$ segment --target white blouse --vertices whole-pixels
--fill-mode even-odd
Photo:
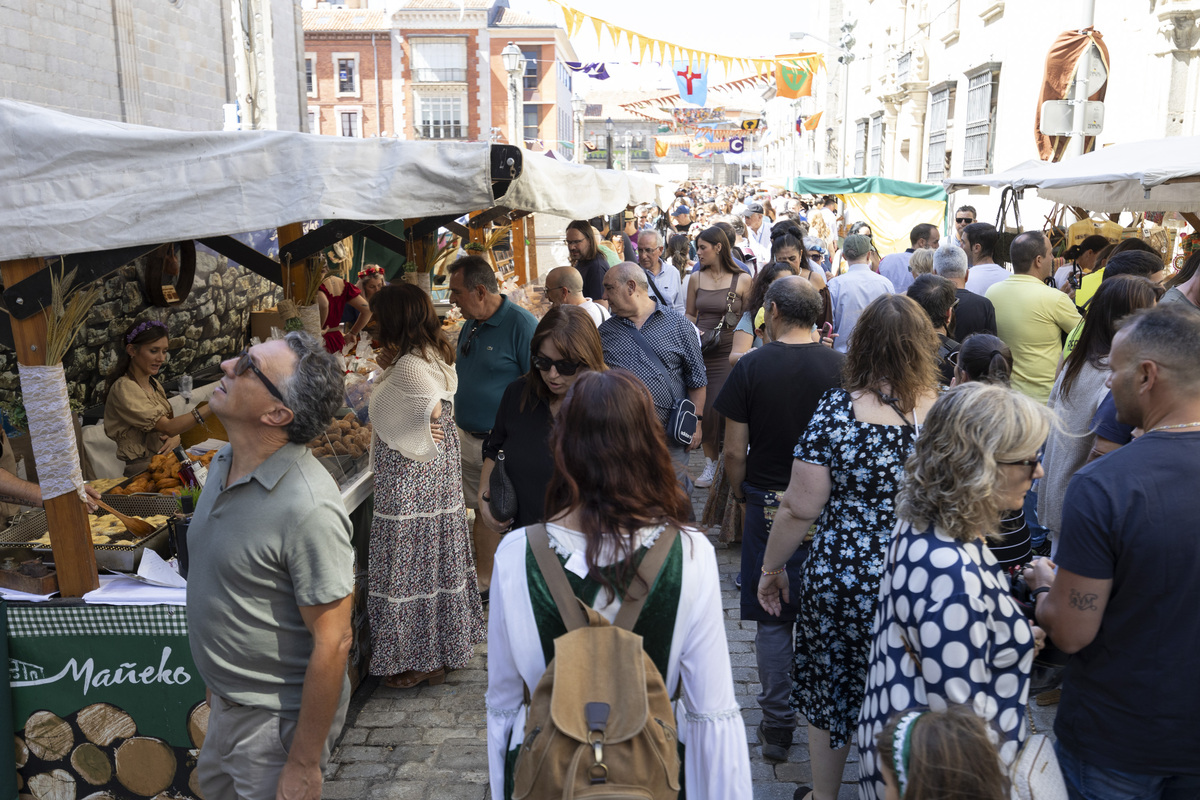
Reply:
[[[682,680],[682,694],[676,705],[677,736],[686,745],[684,774],[689,800],[713,798],[748,800],[753,796],[745,725],[735,698],[715,552],[710,542],[699,531],[682,530],[683,560],[681,591],[665,683],[669,695],[674,697]],[[533,614],[526,571],[526,536],[523,528],[505,535],[496,553],[490,593],[487,708],[489,768],[492,797],[502,798],[506,754],[522,741],[524,729],[524,686],[536,687],[547,666]],[[586,548],[584,534],[549,523],[547,527],[552,547],[562,556],[582,558]],[[607,592],[598,593],[596,610],[611,623],[620,608],[619,598],[607,603]],[[662,526],[639,531],[639,545],[651,545],[662,530]]]

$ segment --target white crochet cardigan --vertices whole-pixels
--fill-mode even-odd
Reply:
[[[401,356],[377,378],[372,389],[369,404],[369,416],[374,432],[384,444],[409,459],[420,462],[432,460],[438,453],[430,429],[430,416],[436,404],[444,400],[453,401],[458,382],[456,371],[435,353],[427,352],[428,358],[414,352]]]

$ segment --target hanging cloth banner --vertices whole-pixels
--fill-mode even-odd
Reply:
[[[708,81],[707,74],[707,68],[696,61],[675,61],[672,70],[675,76],[680,96],[683,101],[699,106],[704,106],[707,98]]]
[[[1051,47],[1046,60],[1042,87],[1038,98],[1034,124],[1035,139],[1041,161],[1058,162],[1065,153],[1070,137],[1050,137],[1040,132],[1042,104],[1046,101],[1066,99],[1072,92],[1072,84],[1080,59],[1088,47],[1096,45],[1106,74],[1110,68],[1109,52],[1101,34],[1091,27],[1080,31],[1072,30],[1061,33]],[[1088,99],[1094,101],[1104,101],[1108,83],[1107,79]],[[1095,137],[1085,137],[1084,152],[1090,152],[1094,148]]]
[[[676,125],[681,126],[695,125],[712,120],[722,120],[726,117],[724,107],[708,108],[695,108],[673,107],[671,112]]]
[[[586,76],[600,80],[604,80],[610,77],[603,62],[595,62],[584,64],[580,62],[565,62],[565,66],[569,69],[575,72],[581,72]]]
[[[740,153],[744,152],[744,137],[736,137],[728,140],[727,139],[729,152],[734,153]]]
[[[806,128],[806,118],[802,115],[796,119],[795,124],[795,129],[797,133],[801,135]]]
[[[759,119],[753,120],[743,120],[741,123],[741,129],[745,131],[751,131],[758,130],[761,126],[763,121]]]
[[[820,120],[824,112],[818,112],[804,122],[803,126],[806,131],[815,131],[819,125]]]
[[[664,158],[667,156],[669,148],[669,144],[661,139],[657,137],[654,142],[654,149],[656,158]]]
[[[775,65],[776,89],[777,97],[791,99],[802,97],[812,96],[815,70],[820,64],[820,57],[809,54],[798,54],[794,56],[780,56]]]

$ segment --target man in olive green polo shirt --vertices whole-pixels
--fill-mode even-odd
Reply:
[[[1012,241],[1010,252],[1014,274],[1008,279],[994,284],[987,290],[986,297],[994,304],[998,336],[1011,348],[1013,359],[1012,387],[1042,403],[1048,402],[1054,382],[1064,334],[1071,332],[1079,320],[1078,310],[1067,294],[1043,283],[1053,270],[1053,259],[1050,240],[1038,231],[1028,231]]]
[[[206,798],[320,800],[323,769],[344,720],[350,695],[346,664],[352,638],[353,553],[350,524],[337,484],[303,444],[324,430],[344,398],[343,373],[319,339],[298,331],[282,339],[260,344],[221,365],[224,374],[209,403],[229,434],[229,443],[214,459],[189,530],[188,621],[191,652],[209,693],[209,728],[196,765],[201,790]]]
[[[449,266],[449,300],[458,307],[467,321],[460,331],[456,354],[458,385],[454,403],[455,420],[459,429],[464,499],[467,508],[477,509],[482,465],[482,444],[493,425],[505,387],[529,371],[531,362],[531,341],[538,320],[528,311],[501,295],[493,268],[484,258],[466,255]],[[488,592],[495,550],[499,543],[499,535],[489,530],[477,515],[473,529],[477,579],[481,592]]]

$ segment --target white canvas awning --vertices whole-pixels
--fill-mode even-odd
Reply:
[[[1029,161],[1000,173],[990,175],[955,177],[943,181],[948,191],[974,186],[1011,187],[1018,189],[1036,188],[1039,196],[1048,200],[1097,212],[1154,211],[1200,212],[1200,151],[1200,136],[1159,139],[1114,145],[1062,162]]]
[[[653,176],[594,169],[525,153],[522,173],[500,200],[493,198],[489,143],[360,139],[277,131],[183,132],[79,117],[28,104],[0,101],[0,260],[96,251],[273,228],[298,221],[318,219],[391,220],[466,213],[502,204],[514,209],[583,218],[620,211],[628,204],[653,201],[661,190]]]

